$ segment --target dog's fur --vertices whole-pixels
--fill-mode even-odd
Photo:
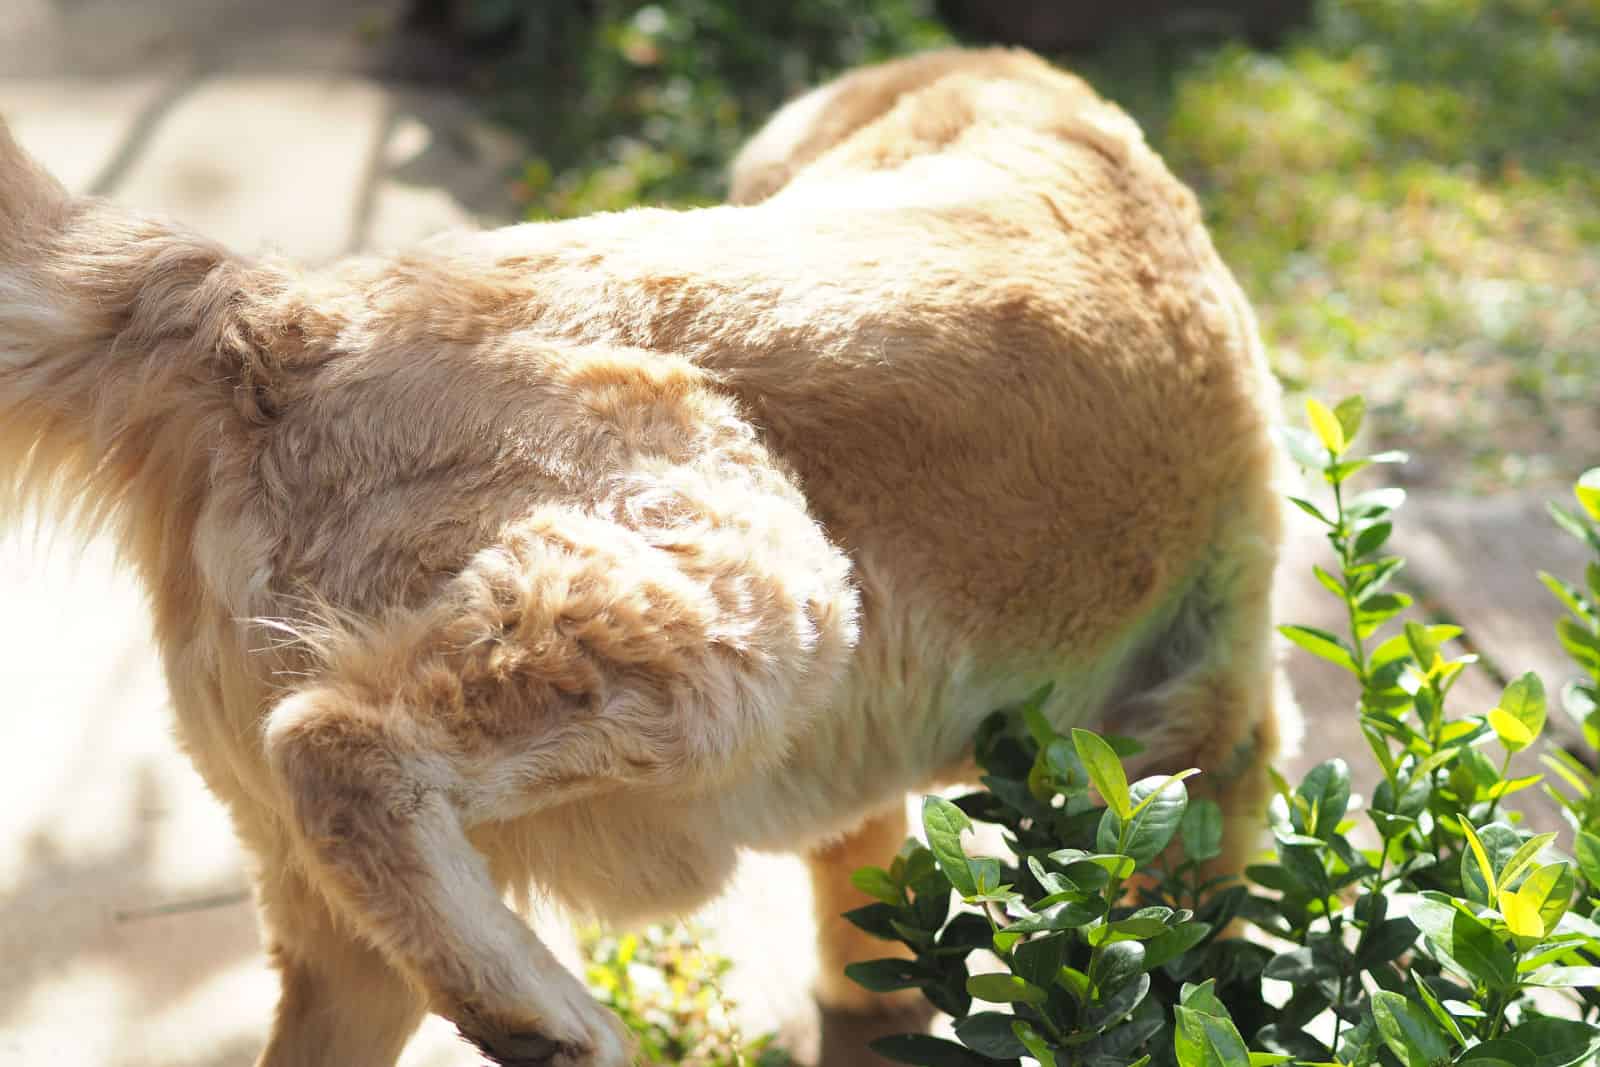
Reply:
[[[579,910],[619,919],[692,909],[722,886],[740,848],[808,850],[822,903],[825,967],[876,953],[830,917],[853,903],[847,873],[903,837],[902,796],[961,772],[977,722],[992,709],[1054,679],[1051,719],[1140,736],[1152,767],[1201,766],[1230,814],[1233,863],[1249,843],[1277,730],[1267,604],[1280,524],[1268,427],[1276,396],[1246,303],[1206,237],[1196,205],[1123,116],[1076,80],[1021,52],[947,53],[861,71],[788,106],[735,165],[736,206],[627,213],[438,239],[413,253],[308,272],[242,257],[167,224],[64,192],[0,131],[0,481],[12,510],[40,501],[114,532],[148,587],[183,742],[260,862],[259,906],[284,989],[263,1066],[389,1065],[425,1010],[441,1012],[500,1063],[612,1067],[627,1057],[616,1027],[501,900],[504,889],[531,883]],[[837,976],[823,996],[865,1006]]]

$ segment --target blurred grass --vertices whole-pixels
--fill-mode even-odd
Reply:
[[[1334,397],[1359,390],[1369,397],[1379,435],[1402,440],[1419,458],[1412,480],[1472,488],[1562,482],[1600,456],[1600,0],[1340,0],[1321,4],[1313,22],[1275,51],[1146,35],[1063,61],[1137,117],[1175,171],[1200,193],[1219,247],[1251,296],[1285,385]],[[720,198],[724,166],[745,137],[786,97],[849,66],[950,42],[926,0],[811,0],[785,5],[740,5],[731,0],[686,0],[668,6],[611,0],[580,30],[546,28],[540,66],[502,69],[501,109],[546,149],[526,167],[521,186],[531,217],[562,217],[650,202],[688,205]]]

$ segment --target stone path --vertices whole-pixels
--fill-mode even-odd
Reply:
[[[45,532],[14,532],[0,542],[0,672],[8,699],[0,753],[0,1066],[64,1063],[101,1067],[248,1067],[263,1039],[276,988],[258,948],[241,856],[222,813],[171,741],[162,679],[139,592],[101,541],[80,551]],[[305,0],[82,0],[7,0],[0,18],[0,109],[23,142],[71,186],[174,216],[243,250],[269,247],[306,260],[405,244],[443,228],[507,216],[506,177],[521,148],[481,123],[451,95],[397,86],[373,75],[371,39],[395,18],[396,0],[356,7]],[[1530,577],[1535,563],[1572,575],[1581,563],[1523,499],[1473,504],[1426,500],[1400,542],[1436,610],[1470,617],[1488,658],[1507,670],[1563,671],[1548,635],[1556,611]],[[836,1027],[823,1034],[806,991],[812,974],[810,903],[797,862],[772,859],[747,864],[734,895],[707,915],[719,944],[737,963],[733,992],[752,1031],[781,1028],[787,1046],[809,1060],[824,1046],[829,1067],[867,1061],[839,1051],[850,1038]],[[1312,723],[1307,757],[1362,753],[1342,678],[1297,655],[1293,678]],[[1305,576],[1316,538],[1302,531],[1292,548],[1281,616],[1336,627],[1327,597]],[[470,1062],[445,1028],[435,1023],[414,1040],[404,1062],[417,1067]],[[1485,680],[1470,699],[1491,702],[1497,690]]]

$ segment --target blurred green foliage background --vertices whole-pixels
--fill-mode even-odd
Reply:
[[[1173,169],[1201,195],[1218,244],[1258,309],[1277,370],[1290,390],[1367,394],[1380,435],[1404,441],[1416,457],[1409,481],[1472,488],[1562,482],[1600,457],[1600,0],[1323,0],[1307,22],[1269,49],[1152,24],[1059,60],[1137,117]],[[725,165],[740,144],[786,97],[853,65],[957,42],[928,0],[803,0],[779,5],[722,0],[580,0],[534,5],[508,0],[471,0],[465,10],[481,37],[518,42],[484,69],[493,108],[539,146],[518,186],[530,218],[566,217],[642,203],[688,205],[720,199]]]

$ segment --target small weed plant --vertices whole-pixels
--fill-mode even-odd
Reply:
[[[1276,775],[1268,816],[1272,848],[1238,878],[1209,877],[1206,866],[1222,849],[1223,815],[1214,802],[1188,797],[1190,769],[1129,782],[1122,763],[1138,746],[1081,729],[1060,736],[1039,712],[1047,692],[991,717],[975,742],[983,789],[953,801],[929,796],[923,806],[926,844],[910,841],[887,867],[856,871],[855,883],[876,901],[847,915],[854,924],[911,954],[852,965],[849,976],[875,992],[915,988],[954,1019],[955,1041],[922,1034],[883,1038],[874,1047],[890,1059],[923,1067],[986,1067],[1034,1062],[1044,1067],[1264,1067],[1271,1064],[1359,1067],[1580,1067],[1600,1060],[1600,781],[1584,758],[1547,746],[1540,773],[1525,765],[1547,722],[1546,688],[1532,672],[1509,681],[1495,708],[1458,711],[1449,701],[1454,685],[1477,657],[1454,651],[1460,628],[1406,619],[1412,598],[1392,587],[1404,561],[1385,551],[1404,492],[1390,487],[1353,492],[1352,481],[1404,456],[1352,452],[1365,409],[1356,397],[1332,407],[1308,401],[1309,430],[1288,430],[1286,446],[1327,487],[1326,500],[1292,499],[1324,528],[1333,556],[1315,577],[1345,607],[1345,634],[1294,625],[1280,628],[1293,643],[1349,672],[1362,734],[1381,775],[1369,801],[1352,795],[1348,764],[1329,759],[1293,785]],[[1582,675],[1562,690],[1559,706],[1580,725],[1590,761],[1600,749],[1600,468],[1576,483],[1577,509],[1553,507],[1554,519],[1596,555],[1579,582],[1540,575],[1567,610],[1557,635]],[[1517,795],[1538,787],[1558,800],[1572,834],[1539,833],[1523,828]],[[976,821],[1001,827],[1009,855],[971,855],[964,836]],[[987,973],[971,973],[982,953],[991,961]]]
[[[634,932],[613,934],[591,927],[582,932],[579,945],[587,961],[586,980],[592,993],[616,1013],[634,1039],[639,1063],[664,1067],[793,1067],[793,1060],[771,1044],[771,1034],[751,1041],[743,1035],[722,985],[732,962],[703,948],[703,932],[692,926],[650,926]]]

